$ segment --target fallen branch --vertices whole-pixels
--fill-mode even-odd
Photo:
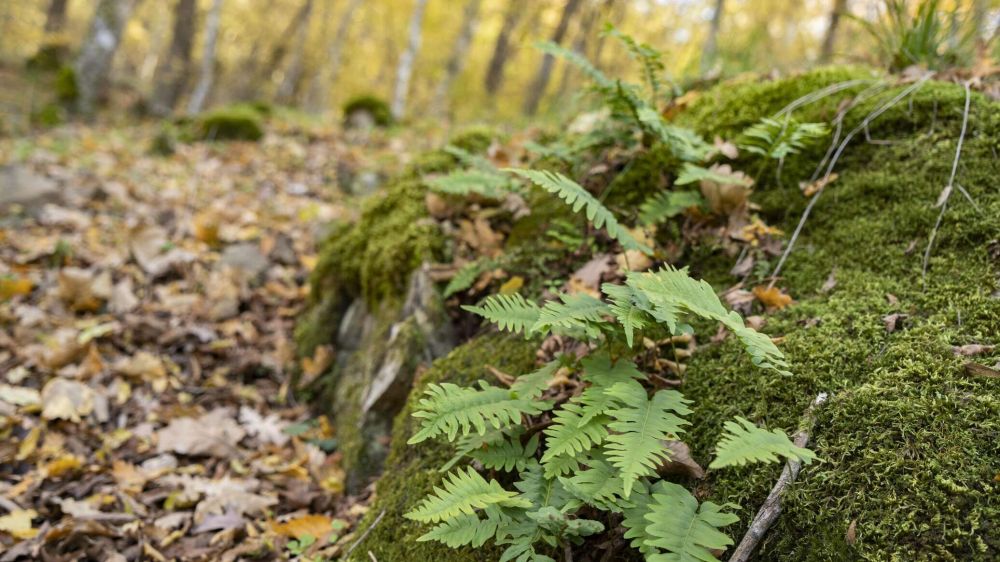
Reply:
[[[786,464],[778,480],[754,518],[744,536],[730,558],[728,562],[746,562],[749,558],[767,531],[781,513],[781,499],[785,489],[795,481],[801,468],[801,461],[789,459]],[[815,422],[815,409],[824,403],[828,397],[827,393],[820,393],[810,405],[803,416],[801,427],[792,440],[797,447],[805,447],[809,439],[809,434]]]
[[[344,555],[344,559],[346,560],[350,559],[351,553],[366,539],[369,534],[379,523],[386,513],[386,509],[383,509],[370,526],[364,532],[358,540],[354,542]],[[369,552],[369,556],[374,557],[374,555]]]

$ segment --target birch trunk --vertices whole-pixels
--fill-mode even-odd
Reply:
[[[400,58],[397,68],[395,86],[391,109],[394,118],[398,120],[404,116],[414,64],[420,49],[422,32],[422,23],[427,0],[417,0],[409,23],[408,40],[407,46]]]
[[[98,101],[105,93],[113,59],[121,42],[122,32],[131,12],[132,4],[131,0],[100,0],[94,12],[87,37],[82,46],[74,67],[79,95],[77,102],[77,110],[86,115],[92,114]]]
[[[305,46],[309,33],[311,16],[313,8],[313,0],[306,0],[303,9],[303,16],[299,20],[295,31],[296,39],[291,61],[280,85],[277,94],[277,99],[284,103],[293,103],[302,75]]]
[[[197,0],[178,0],[176,8],[172,39],[169,51],[164,61],[158,66],[154,76],[154,90],[151,101],[151,110],[158,115],[166,115],[171,113],[189,81],[191,69],[194,35],[197,24]]]
[[[206,20],[205,39],[200,67],[199,80],[188,102],[187,113],[193,114],[200,112],[212,88],[215,75],[215,55],[222,5],[224,0],[214,0]]]
[[[550,80],[555,61],[554,55],[546,53],[526,97],[523,110],[526,115],[533,115],[537,112],[538,107]],[[557,26],[550,39],[551,43],[560,44],[564,37],[574,14],[581,4],[581,0],[567,0]]]
[[[463,71],[467,59],[470,45],[476,30],[482,0],[468,0],[463,13],[463,18],[459,34],[456,39],[451,55],[446,65],[445,74],[436,89],[434,97],[435,114],[442,115],[446,113],[449,107],[451,87],[457,77]]]

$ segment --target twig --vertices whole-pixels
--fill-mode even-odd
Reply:
[[[954,188],[958,165],[964,140],[966,134],[971,102],[970,82],[966,81],[964,85],[965,91],[965,101],[962,125],[948,183],[939,195],[937,204],[941,209],[936,221],[923,256],[922,269],[922,284],[926,285],[926,275],[930,256],[936,236],[948,206],[949,200]]]
[[[351,554],[367,537],[370,533],[379,523],[386,513],[386,509],[383,509],[370,526],[364,532],[358,540],[354,542],[344,555],[344,560],[349,559]]]
[[[797,460],[789,459],[786,464],[773,488],[757,513],[743,538],[729,559],[729,562],[746,562],[769,528],[781,513],[781,499],[785,489],[796,480],[802,464]],[[803,447],[808,443],[810,432],[815,422],[815,409],[821,405],[827,400],[828,394],[824,392],[819,394],[810,405],[803,416],[801,428],[795,435],[793,441],[796,446]]]
[[[838,147],[828,165],[823,180],[827,183],[839,158],[855,135],[863,130],[870,123],[894,106],[900,101],[918,89],[932,77],[934,73],[926,73],[925,75],[887,102],[872,112],[854,129],[847,135]],[[813,195],[793,233],[772,275],[772,287],[778,277],[783,266],[791,252],[804,225],[819,198],[826,189],[822,189]]]

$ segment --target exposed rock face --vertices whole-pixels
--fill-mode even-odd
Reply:
[[[357,298],[348,306],[341,319],[334,344],[338,354],[338,360],[329,379],[331,401],[324,405],[336,418],[335,427],[347,428],[340,433],[349,492],[357,492],[380,472],[388,452],[388,439],[394,418],[405,403],[419,369],[435,359],[448,353],[454,345],[454,336],[439,295],[424,266],[412,273],[406,297],[402,304],[383,304],[380,309],[371,312],[363,299]]]

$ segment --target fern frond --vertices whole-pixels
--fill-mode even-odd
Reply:
[[[430,188],[435,191],[448,194],[465,196],[474,193],[490,199],[502,199],[512,191],[512,184],[508,178],[496,172],[472,169],[454,171],[446,175],[430,178],[425,181]]]
[[[699,182],[705,180],[723,184],[736,184],[748,186],[754,182],[747,176],[742,174],[727,174],[718,172],[711,169],[700,166],[690,163],[685,163],[674,183],[676,185],[684,185]]]
[[[679,158],[687,162],[701,162],[711,153],[712,146],[706,142],[692,130],[667,124],[657,110],[644,102],[642,102],[635,112],[641,126],[658,138]]]
[[[716,459],[709,465],[712,469],[758,462],[777,462],[781,456],[808,464],[816,457],[811,450],[796,446],[783,431],[775,429],[770,431],[760,428],[748,420],[738,416],[732,421],[727,421],[724,426],[726,431],[717,446]]]
[[[648,313],[636,305],[635,300],[636,294],[630,286],[606,283],[601,286],[603,293],[608,296],[610,302],[609,309],[618,321],[624,332],[628,346],[632,348],[635,331],[645,328],[651,322]]]
[[[645,380],[645,375],[641,373],[633,362],[625,359],[621,359],[613,363],[607,353],[595,353],[583,359],[581,363],[583,370],[582,380],[589,383],[588,387],[580,394],[576,401],[582,405],[578,426],[582,427],[590,423],[595,417],[605,415],[615,404],[617,399],[606,391],[616,383],[631,380]]]
[[[656,538],[646,532],[649,523],[645,517],[649,512],[652,499],[649,489],[644,486],[634,490],[629,500],[630,505],[623,510],[623,516],[622,525],[626,530],[623,537],[630,540],[631,545],[642,553],[647,556],[657,552],[657,549],[650,544]],[[652,490],[658,490],[662,485],[662,481],[653,485]]]
[[[638,42],[631,36],[622,32],[608,24],[605,29],[604,33],[617,39],[625,46],[626,50],[633,59],[638,61],[642,67],[643,75],[653,100],[658,99],[663,85],[661,78],[666,72],[666,68],[662,60],[662,53],[647,44]]]
[[[443,521],[428,532],[418,538],[417,542],[438,541],[452,548],[464,546],[480,547],[496,535],[498,528],[505,523],[500,514],[494,514],[482,520],[476,514],[462,514],[454,518]]]
[[[547,332],[554,328],[577,329],[588,329],[588,323],[599,323],[603,321],[602,316],[610,313],[609,307],[602,301],[585,293],[578,293],[574,294],[560,294],[559,298],[562,302],[553,299],[546,302],[542,308],[537,321],[532,328],[533,332]]]
[[[458,292],[464,291],[473,285],[482,272],[494,266],[494,260],[484,259],[479,259],[466,264],[459,269],[446,286],[443,293],[443,297],[447,298]]]
[[[495,480],[486,481],[477,471],[470,467],[464,471],[460,469],[448,475],[443,482],[443,487],[434,486],[435,493],[423,499],[417,507],[403,516],[421,522],[435,522],[448,520],[463,514],[472,515],[478,509],[482,509],[493,505],[505,507],[532,507],[529,502],[519,497],[516,492],[506,490]]]
[[[746,129],[743,134],[745,140],[739,146],[749,152],[766,156],[775,159],[783,159],[789,155],[798,153],[815,140],[823,137],[830,131],[824,123],[802,123],[792,119],[786,119],[781,121],[771,118],[763,118],[760,122]]]
[[[699,193],[692,191],[676,191],[664,190],[649,197],[640,205],[639,216],[639,223],[647,226],[658,224],[669,218],[679,215],[689,208],[701,205],[704,201]]]
[[[614,384],[607,392],[619,401],[620,407],[610,412],[615,421],[609,423],[609,428],[617,433],[607,436],[605,447],[607,456],[612,464],[619,469],[624,485],[624,498],[628,499],[632,488],[639,478],[652,474],[660,463],[669,458],[670,453],[662,441],[676,438],[683,430],[682,426],[688,423],[676,414],[684,415],[690,412],[683,397],[677,391],[661,390],[655,393],[652,399],[647,399],[646,390],[635,380]]]
[[[609,463],[600,460],[592,459],[585,462],[589,468],[577,472],[571,476],[559,478],[565,489],[583,502],[603,510],[618,513],[622,512],[623,505],[628,504],[621,497],[624,485],[620,476]]]
[[[463,309],[483,317],[496,324],[501,331],[505,330],[515,333],[523,333],[527,336],[531,329],[537,321],[541,310],[537,304],[526,300],[519,293],[508,295],[492,295],[483,300],[480,306],[463,305]]]
[[[555,478],[567,474],[571,474],[580,470],[580,462],[575,456],[565,455],[549,458],[543,465],[544,474],[546,478]]]
[[[624,248],[630,250],[637,250],[647,254],[652,254],[652,249],[636,240],[618,221],[616,217],[595,197],[581,186],[569,178],[561,174],[548,171],[542,171],[507,168],[506,171],[526,179],[538,186],[564,200],[576,212],[584,211],[587,218],[596,228],[602,228]]]
[[[527,463],[525,468],[519,474],[521,479],[513,485],[521,492],[521,498],[531,503],[533,509],[549,506],[562,510],[571,499],[571,495],[565,490],[562,484],[558,479],[545,476],[543,467],[536,461],[531,460]]]
[[[553,415],[553,424],[544,430],[546,437],[546,450],[542,458],[542,463],[547,464],[555,458],[564,455],[575,456],[603,442],[608,436],[607,426],[609,419],[603,414],[590,415],[588,421],[583,421],[586,409],[579,404],[568,402]]]
[[[537,434],[531,437],[526,444],[522,445],[518,434],[514,434],[511,438],[502,440],[496,443],[492,443],[484,448],[474,450],[468,455],[479,461],[485,469],[509,471],[516,469],[521,471],[533,457],[538,447],[539,439]]]
[[[712,550],[722,550],[733,543],[732,539],[718,529],[738,521],[738,516],[723,511],[723,507],[708,501],[699,505],[697,500],[685,487],[665,481],[658,483],[652,492],[648,512],[644,518],[649,522],[644,532],[653,538],[647,541],[648,546],[667,551],[648,555],[646,560],[650,562],[706,562],[717,561]]]
[[[460,387],[452,383],[430,384],[425,392],[425,397],[420,399],[418,409],[412,416],[421,419],[421,428],[407,443],[413,444],[444,434],[453,442],[459,431],[464,435],[475,429],[480,435],[485,433],[488,425],[498,429],[520,423],[522,415],[534,415],[550,409],[551,404],[547,402],[515,397],[509,389],[490,386],[481,382],[480,389]]]
[[[515,393],[517,397],[526,398],[537,398],[549,387],[549,383],[562,364],[557,358],[531,373],[521,375],[516,378],[511,386],[511,390]]]

